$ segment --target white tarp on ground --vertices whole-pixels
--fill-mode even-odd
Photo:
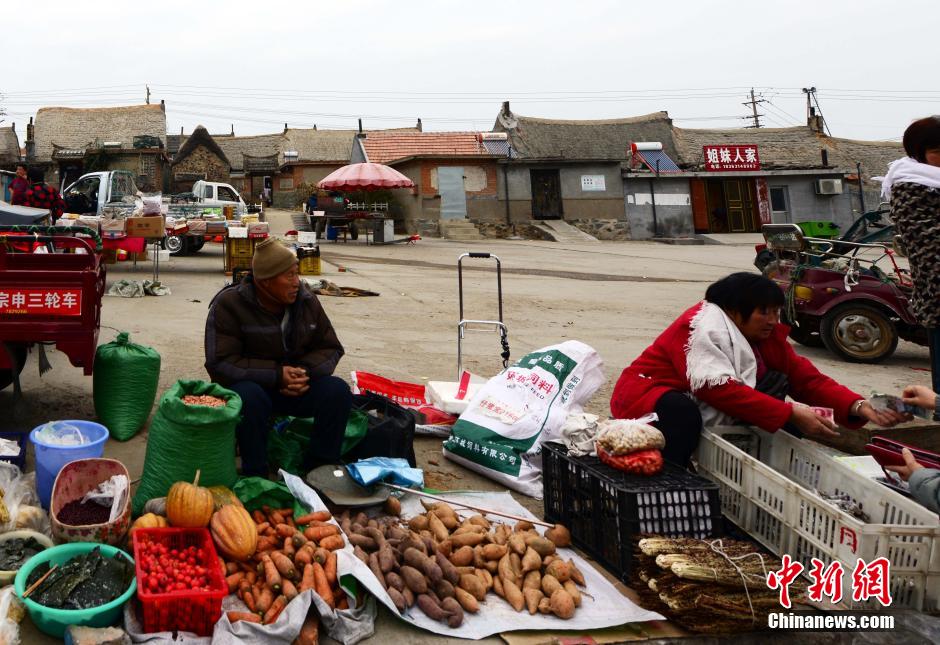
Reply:
[[[629,623],[664,619],[661,615],[641,608],[624,596],[588,562],[572,550],[563,549],[559,552],[565,559],[572,558],[585,577],[586,590],[593,598],[584,595],[582,604],[570,621],[540,614],[530,615],[527,611],[515,612],[507,602],[493,593],[488,595],[478,614],[466,613],[464,624],[455,629],[429,618],[416,606],[410,608],[401,618],[423,629],[446,636],[477,639],[508,631],[519,630],[579,630],[603,628]],[[537,519],[506,492],[473,492],[469,493],[446,493],[449,498],[515,515]],[[399,614],[391,599],[366,565],[349,553],[349,557],[339,560],[340,573],[352,573],[381,602],[395,614]],[[318,495],[298,478],[287,475],[285,480],[295,497],[317,510],[325,507]],[[419,496],[407,495],[402,500],[402,516],[409,517],[424,512]],[[464,518],[476,511],[463,511],[455,507]]]
[[[400,618],[418,627],[445,636],[476,639],[514,630],[543,630],[552,631],[597,629],[631,623],[663,619],[662,615],[640,608],[623,595],[590,564],[572,550],[562,549],[559,554],[566,559],[572,558],[585,577],[586,587],[581,606],[570,621],[540,614],[530,615],[527,611],[515,612],[506,601],[491,592],[477,614],[466,613],[464,623],[456,630],[429,618],[415,605]],[[247,642],[269,645],[288,644],[298,635],[311,603],[315,603],[321,615],[321,632],[347,645],[351,645],[373,635],[375,604],[369,598],[363,607],[333,612],[313,591],[307,591],[290,603],[274,624],[267,626],[243,622],[231,624],[224,614],[216,625],[211,643],[225,645]],[[337,569],[340,576],[352,575],[394,614],[399,614],[393,602],[369,568],[354,556],[348,542],[346,548],[338,553]],[[447,493],[448,498],[520,516],[537,519],[506,492],[471,492],[467,493]],[[298,477],[280,472],[293,495],[312,511],[328,510],[318,494]],[[190,642],[191,634],[179,634],[176,641],[171,633],[145,634],[135,620],[126,620],[125,624],[135,642],[153,645],[159,643]],[[402,500],[402,516],[409,517],[424,512],[417,495],[406,495]],[[244,606],[233,595],[225,599],[224,608],[243,610]],[[464,518],[476,512],[456,508]],[[209,639],[193,639],[191,642],[209,643]],[[134,615],[129,610],[126,617]]]

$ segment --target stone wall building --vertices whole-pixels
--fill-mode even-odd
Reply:
[[[172,162],[172,179],[171,192],[177,193],[190,191],[194,183],[199,180],[230,183],[231,165],[224,152],[215,140],[203,126],[198,126],[174,154]]]
[[[515,223],[532,220],[561,219],[603,239],[627,239],[630,235],[626,216],[622,171],[629,166],[629,150],[631,142],[661,142],[667,154],[675,155],[671,134],[671,121],[665,111],[637,117],[607,120],[563,120],[535,118],[514,114],[507,101],[498,115],[493,131],[506,133],[512,154],[499,161],[506,180],[500,182],[499,200],[504,201],[509,220]]]
[[[51,107],[41,108],[27,128],[26,149],[28,163],[46,168],[46,181],[57,186],[67,185],[86,172],[123,169],[133,172],[139,187],[144,190],[167,190],[169,182],[167,168],[169,159],[166,153],[166,124],[165,105],[155,104],[98,108],[77,108]]]

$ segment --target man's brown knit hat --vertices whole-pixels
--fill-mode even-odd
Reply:
[[[291,268],[299,261],[295,254],[273,237],[269,237],[260,242],[256,247],[252,260],[252,273],[255,279],[265,279],[275,277]]]

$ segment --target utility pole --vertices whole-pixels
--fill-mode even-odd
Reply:
[[[813,87],[808,88],[802,88],[802,92],[807,95],[807,117],[808,123],[815,118],[817,113],[828,136],[832,136],[827,123],[822,113],[820,104],[819,104],[817,94],[817,88]]]
[[[150,97],[151,93],[149,87],[149,85],[146,85],[146,104],[150,105]]]
[[[763,127],[759,119],[764,115],[758,113],[757,108],[758,104],[766,102],[767,101],[761,98],[756,98],[753,86],[750,91],[750,101],[742,103],[742,105],[751,106],[752,112],[752,116],[748,117],[741,117],[747,119],[753,119],[753,125],[744,127],[751,128],[758,128]]]

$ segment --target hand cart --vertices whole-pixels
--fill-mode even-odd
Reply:
[[[495,331],[499,333],[502,350],[501,356],[504,369],[509,366],[510,350],[508,340],[508,329],[503,319],[503,305],[501,279],[501,261],[496,255],[486,252],[470,252],[461,254],[458,258],[459,321],[457,327],[458,332],[457,347],[457,382],[461,381],[463,372],[462,355],[462,345],[466,332],[480,332]],[[464,315],[463,270],[463,262],[465,258],[489,260],[494,259],[496,264],[498,312],[498,320],[467,319]]]

